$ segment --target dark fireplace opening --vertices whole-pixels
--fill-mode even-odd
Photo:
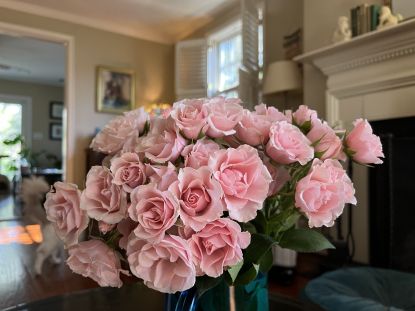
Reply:
[[[379,165],[369,170],[369,218],[370,264],[379,267],[396,269],[415,273],[415,117],[411,117],[370,122],[376,135],[380,135],[383,146],[385,157],[383,165]]]

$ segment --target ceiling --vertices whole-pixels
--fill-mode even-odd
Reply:
[[[66,60],[65,53],[65,48],[63,45],[25,37],[11,36],[0,34],[0,79],[4,79],[27,82],[31,82],[59,86],[63,85],[65,74],[65,64]]]
[[[65,20],[94,27],[160,42],[171,43],[179,40],[210,22],[218,13],[226,10],[236,4],[239,0],[73,0],[67,1],[45,0],[0,0],[0,6],[58,19]]]

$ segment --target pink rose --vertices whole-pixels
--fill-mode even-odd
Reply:
[[[86,213],[80,209],[80,201],[81,193],[75,184],[56,182],[54,186],[55,191],[51,190],[46,196],[46,201],[44,205],[46,213],[47,219],[52,222],[56,233],[61,240],[68,246],[78,243],[80,234],[87,228],[89,219]]]
[[[191,139],[197,139],[200,133],[205,133],[207,128],[207,110],[205,104],[205,99],[184,99],[184,100],[174,103],[173,108],[171,112],[171,116],[175,121],[177,126],[182,132],[186,138]]]
[[[120,248],[126,250],[129,236],[137,226],[137,223],[132,220],[132,219],[128,217],[117,224],[117,229],[120,233],[121,237],[118,244]]]
[[[302,165],[304,165],[314,157],[314,151],[308,138],[301,132],[299,128],[285,121],[281,121],[273,124],[270,129],[270,139],[266,147],[266,153],[275,161],[282,164],[288,164],[298,162]]]
[[[314,110],[308,108],[308,106],[304,105],[300,105],[298,109],[293,113],[292,114],[293,122],[299,126],[304,125],[304,123],[309,121],[311,122],[317,119],[317,112]]]
[[[119,186],[122,186],[124,190],[129,193],[135,188],[140,185],[144,184],[146,182],[145,167],[140,161],[138,154],[134,153],[127,152],[122,154],[118,157],[114,157],[111,161],[111,170],[114,176],[113,183]]]
[[[158,291],[166,293],[173,293],[186,290],[194,286],[196,278],[195,268],[192,262],[192,255],[189,247],[186,241],[177,236],[166,236],[163,240],[158,243],[154,244],[133,237],[129,239],[127,250],[128,260],[131,271],[135,276],[144,280],[144,284],[149,287]]]
[[[213,173],[214,178],[219,181],[224,193],[225,204],[231,218],[241,222],[246,222],[255,218],[257,211],[262,208],[263,201],[266,199],[271,181],[272,181],[270,174],[260,158],[256,149],[247,145],[242,145],[236,149],[230,148],[217,151],[209,160],[209,166]]]
[[[254,146],[265,144],[269,139],[269,133],[270,127],[273,122],[277,121],[286,120],[285,116],[274,107],[267,107],[263,104],[255,106],[255,112],[244,109],[241,121],[238,124],[236,128],[236,132],[235,136],[244,143]]]
[[[251,237],[249,232],[241,232],[240,226],[235,222],[227,218],[221,218],[206,225],[200,232],[193,234],[189,241],[190,246],[193,256],[194,263],[199,271],[198,274],[204,274],[215,278],[223,274],[224,268],[235,265],[243,259],[242,250],[249,246]]]
[[[66,260],[69,267],[73,272],[92,279],[97,282],[100,286],[104,287],[108,286],[113,287],[122,287],[122,282],[119,276],[120,272],[128,275],[127,271],[121,269],[120,261],[116,253],[103,242],[99,240],[88,240],[75,245],[69,248],[69,258]]]
[[[189,145],[184,148],[182,152],[182,156],[184,157],[184,163],[186,167],[192,167],[196,169],[202,166],[208,165],[209,158],[212,154],[220,149],[219,145],[211,140],[207,139],[201,139],[196,142],[196,144]]]
[[[287,169],[282,165],[275,165],[270,162],[269,158],[265,158],[264,163],[268,170],[271,176],[272,180],[272,181],[269,188],[268,196],[271,196],[276,195],[287,182],[290,181],[291,177]]]
[[[334,220],[342,214],[345,203],[356,204],[356,199],[354,195],[355,191],[352,182],[341,165],[338,160],[328,159],[323,162],[316,158],[313,162],[310,172],[297,183],[295,194],[295,204],[308,218],[310,228],[325,226],[329,227],[334,224]]]
[[[127,196],[120,186],[113,183],[113,177],[108,168],[99,166],[93,166],[88,173],[86,183],[86,187],[81,197],[81,209],[85,210],[88,216],[99,221],[103,221],[109,224],[115,224],[125,218],[127,210]]]
[[[177,228],[178,232],[177,232],[179,236],[186,240],[188,240],[195,232],[191,227],[185,226],[177,226]]]
[[[111,231],[115,226],[115,224],[109,224],[105,222],[101,221],[99,221],[98,224],[98,228],[101,233],[105,234]]]
[[[319,159],[324,160],[329,158],[336,159],[345,159],[343,151],[343,145],[341,139],[337,136],[335,131],[326,123],[316,118],[312,123],[311,129],[307,135],[307,137],[311,142],[314,146],[315,152],[321,154]]]
[[[131,203],[128,210],[131,219],[139,223],[133,233],[140,239],[145,239],[153,243],[158,242],[164,238],[166,230],[172,227],[175,223],[178,217],[179,202],[171,192],[158,190],[154,184],[139,186],[131,193]]]
[[[178,177],[178,181],[171,185],[169,189],[178,199],[180,204],[179,215],[184,225],[189,226],[195,231],[199,231],[208,223],[219,218],[223,213],[224,207],[222,199],[223,193],[220,185],[216,180],[212,179],[212,173],[208,167],[204,166],[197,169],[186,167],[180,170]]]
[[[346,143],[348,150],[349,150],[354,161],[364,164],[380,164],[384,162],[379,158],[384,156],[382,149],[382,145],[379,137],[373,134],[373,131],[368,121],[362,119],[358,119],[353,123],[354,127],[353,129],[346,138]]]
[[[240,103],[242,102],[238,99],[226,99],[222,97],[216,97],[209,100],[207,105],[208,111],[208,116],[207,121],[209,126],[206,134],[211,137],[216,138],[227,136],[235,134],[235,127],[241,119],[243,109]]]
[[[177,180],[177,173],[176,168],[170,161],[167,166],[163,165],[155,165],[145,164],[146,174],[150,183],[156,184],[157,189],[163,191],[167,190],[169,186]]]
[[[128,151],[133,151],[138,140],[139,134],[143,131],[145,124],[148,120],[148,115],[142,107],[141,108],[128,112],[111,120],[94,138],[90,146],[93,149],[97,151],[109,154],[114,154],[121,150]]]
[[[167,119],[156,118],[152,120],[150,132],[145,136],[140,138],[136,150],[138,153],[142,153],[151,161],[155,163],[164,163],[170,161],[174,162],[179,156],[186,144],[186,140],[179,134],[179,129],[175,126],[174,122],[171,118]]]

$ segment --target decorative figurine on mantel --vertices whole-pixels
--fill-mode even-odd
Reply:
[[[350,29],[350,26],[348,17],[344,16],[340,16],[338,19],[338,23],[337,28],[334,33],[332,39],[332,43],[337,43],[347,41],[351,39],[352,35],[352,33]]]
[[[403,18],[401,14],[399,14],[393,15],[390,8],[387,6],[382,6],[379,17],[379,24],[377,28],[377,30],[383,29],[392,26],[397,25],[401,20],[402,22]]]

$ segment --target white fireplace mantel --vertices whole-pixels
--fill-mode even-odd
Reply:
[[[295,60],[299,62],[312,65],[319,69],[327,78],[326,87],[326,118],[330,124],[339,124],[350,129],[352,121],[358,118],[365,118],[371,121],[389,119],[402,117],[415,116],[415,20],[411,20],[390,28],[369,33],[350,40],[298,56]],[[356,238],[356,253],[354,259],[358,261],[367,263],[369,259],[368,206],[368,172],[366,168],[354,165],[354,181],[358,205],[353,215],[353,232]]]
[[[327,118],[330,123],[335,123],[341,121],[347,126],[347,122],[358,116],[373,120],[394,118],[415,115],[415,20],[410,20],[390,28],[365,34],[345,42],[336,44],[301,55],[295,58],[297,62],[312,64],[327,76],[326,99],[326,106]]]

